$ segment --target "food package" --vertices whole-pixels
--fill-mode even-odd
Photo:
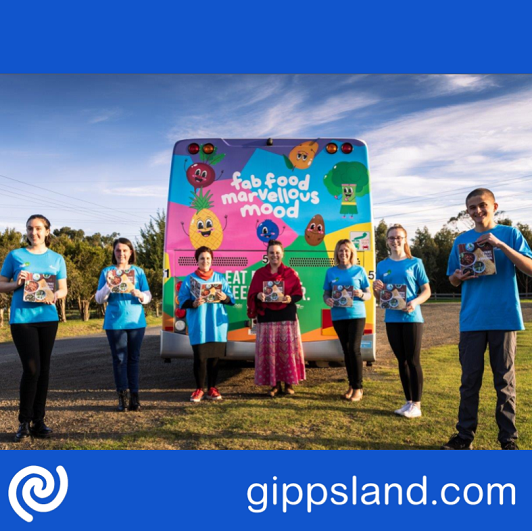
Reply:
[[[42,303],[54,301],[54,294],[56,290],[56,275],[33,273],[29,273],[28,277],[25,282],[24,287],[23,301],[26,302]]]
[[[387,284],[384,289],[380,292],[380,307],[384,309],[397,310],[403,310],[407,305],[407,289],[406,284]]]
[[[490,243],[479,244],[475,242],[463,244],[458,245],[460,264],[460,268],[463,274],[469,272],[472,277],[477,277],[496,274],[495,256],[493,247]]]
[[[265,303],[276,303],[283,302],[284,298],[284,281],[263,281],[263,291],[265,295]]]
[[[107,283],[112,293],[126,294],[129,293],[135,289],[135,270],[131,268],[125,269],[112,268],[107,274]]]

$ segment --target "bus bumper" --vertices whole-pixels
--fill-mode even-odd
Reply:
[[[333,339],[325,341],[303,342],[303,347],[306,361],[333,361],[344,362],[344,357],[340,343],[337,339]],[[163,359],[180,358],[193,358],[193,354],[188,335],[174,333],[172,332],[161,331],[160,354]],[[226,359],[241,360],[254,360],[255,356],[255,342],[244,342],[228,341],[227,346]],[[372,362],[376,361],[374,335],[363,335],[361,352],[363,361]]]

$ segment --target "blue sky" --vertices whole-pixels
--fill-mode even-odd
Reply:
[[[84,229],[87,234],[118,232],[133,239],[152,214],[166,206],[172,147],[178,139],[203,136],[233,138],[292,137],[296,138],[353,137],[368,142],[375,219],[406,225],[412,237],[414,229],[426,225],[434,232],[462,208],[467,191],[481,185],[493,188],[500,206],[515,221],[532,224],[529,194],[532,190],[532,75],[489,75],[0,75],[0,230],[11,226],[22,230],[27,217],[38,211],[48,215],[54,227],[67,226]],[[28,184],[44,188],[33,188],[30,198]]]

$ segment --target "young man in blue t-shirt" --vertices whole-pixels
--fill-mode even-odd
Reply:
[[[456,238],[449,258],[447,274],[452,285],[456,287],[463,284],[460,318],[460,332],[459,355],[462,371],[457,429],[458,433],[440,448],[447,450],[470,450],[477,429],[479,396],[484,368],[484,354],[488,346],[497,397],[496,418],[499,429],[498,439],[503,450],[518,450],[516,442],[518,435],[515,425],[515,412],[516,398],[514,365],[516,345],[516,331],[524,329],[516,277],[516,268],[528,275],[532,275],[532,253],[528,244],[518,229],[509,226],[499,225],[493,219],[498,206],[491,190],[480,188],[472,191],[466,198],[467,211],[476,226]],[[470,271],[464,273],[460,268],[459,244],[475,243],[483,244],[490,243],[493,247],[497,274],[474,277]]]

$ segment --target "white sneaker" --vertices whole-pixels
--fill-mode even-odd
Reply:
[[[422,416],[421,408],[413,403],[412,403],[410,408],[406,411],[405,411],[403,415],[407,418],[417,418]]]
[[[407,401],[402,407],[394,411],[395,414],[397,415],[404,416],[404,413],[409,409],[411,408],[412,402]]]

